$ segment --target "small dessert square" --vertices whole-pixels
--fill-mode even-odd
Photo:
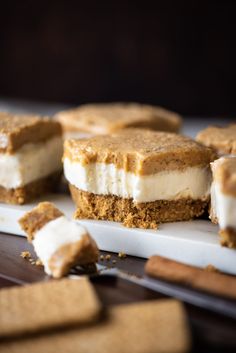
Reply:
[[[55,117],[62,125],[66,138],[73,138],[80,137],[81,133],[86,133],[91,135],[105,134],[109,134],[125,128],[135,127],[146,128],[152,130],[156,130],[174,132],[178,132],[182,123],[182,118],[176,113],[172,112],[160,107],[135,103],[108,103],[104,104],[89,104],[83,105],[77,108],[60,112]]]
[[[75,218],[88,218],[123,222],[127,227],[156,228],[158,223],[163,222],[188,220],[202,215],[209,201],[211,179],[211,175],[209,163],[215,159],[215,153],[210,149],[189,138],[175,134],[137,129],[126,129],[119,133],[78,140],[66,140],[64,146],[64,170],[65,176],[69,183],[70,190],[77,207]]]
[[[225,127],[210,126],[207,128],[199,132],[197,136],[196,135],[196,140],[206,146],[213,148],[217,153],[219,157],[229,154],[236,154],[236,124],[232,124]]]
[[[214,161],[211,165],[213,176],[213,181],[211,189],[211,205],[210,218],[214,224],[218,222],[220,229],[219,233],[221,237],[221,244],[228,247],[232,248],[236,248],[236,157],[231,156],[227,157],[222,157],[219,159]]]
[[[36,116],[16,116],[5,113],[0,113],[0,202],[19,204],[27,203],[29,201],[45,192],[52,191],[60,177],[62,166],[61,160],[63,151],[62,132],[60,124],[48,118],[43,118]]]
[[[95,242],[88,233],[85,228],[73,221],[68,220],[60,210],[55,207],[51,202],[42,202],[31,211],[26,213],[18,222],[26,233],[29,241],[33,244],[36,253],[43,265],[46,273],[56,278],[59,278],[67,274],[72,267],[76,265],[88,265],[96,262],[98,258],[98,249]]]

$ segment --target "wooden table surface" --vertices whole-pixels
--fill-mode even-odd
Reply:
[[[193,339],[193,347],[192,352],[236,352],[236,321],[212,313],[195,307],[190,305],[185,304],[192,333]],[[42,267],[33,265],[27,260],[23,259],[20,255],[22,251],[28,250],[33,254],[33,250],[31,245],[27,243],[26,238],[0,233],[0,287],[3,287],[47,280],[49,277],[45,275]],[[106,306],[145,300],[150,300],[165,297],[161,294],[141,287],[126,280],[113,277],[101,276],[91,279],[102,302]],[[102,265],[114,266],[133,275],[142,276],[144,273],[144,268],[145,260],[133,257],[128,257],[124,259],[119,259],[116,254],[111,254],[111,259],[110,261],[100,261]],[[116,260],[115,265],[111,261]],[[106,254],[104,251],[100,253]]]

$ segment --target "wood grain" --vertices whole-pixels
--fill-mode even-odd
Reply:
[[[185,305],[187,311],[193,337],[194,341],[194,346],[192,352],[197,352],[199,353],[220,351],[235,352],[236,348],[236,322],[225,317],[208,312],[208,311],[199,309],[190,305]],[[27,243],[26,238],[0,233],[0,288],[13,285],[18,285],[47,280],[49,277],[45,275],[42,267],[31,265],[30,262],[24,259],[20,256],[21,252],[28,250],[36,258],[31,245]],[[94,285],[98,295],[105,306],[116,305],[123,303],[128,303],[165,297],[161,294],[144,288],[134,284],[126,280],[113,277],[103,277],[102,276],[91,279]],[[110,267],[114,266],[127,272],[132,275],[143,276],[144,270],[145,260],[133,257],[128,257],[124,259],[118,258],[117,254],[110,253],[111,257],[110,261],[104,260],[99,262]],[[100,253],[105,255],[108,253],[102,252]],[[114,259],[117,263],[112,263]]]

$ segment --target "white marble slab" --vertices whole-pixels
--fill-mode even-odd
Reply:
[[[197,220],[189,222],[184,222],[168,223],[160,225],[158,230],[129,229],[118,223],[103,221],[82,220],[81,222],[88,230],[96,241],[100,249],[113,252],[117,252],[122,251],[130,255],[146,258],[152,255],[157,254],[195,266],[204,267],[210,263],[222,271],[236,275],[236,250],[234,250],[223,247],[219,244],[218,231],[218,227],[207,220]],[[18,224],[17,220],[27,211],[36,205],[36,203],[20,206],[0,204],[0,231],[18,235],[24,235]],[[44,195],[44,200],[49,200],[55,203],[68,217],[72,217],[74,210],[74,206],[69,196],[65,195],[60,195],[52,194],[45,197]]]

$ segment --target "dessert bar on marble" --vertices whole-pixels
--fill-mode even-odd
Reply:
[[[232,124],[224,127],[211,126],[199,132],[196,138],[196,140],[209,147],[213,148],[217,153],[219,157],[224,155],[231,154],[236,154],[236,124]]]
[[[52,191],[55,187],[60,177],[62,169],[62,165],[61,160],[63,151],[62,136],[62,132],[60,124],[48,118],[43,118],[36,116],[17,116],[6,113],[0,113],[0,202],[16,204],[23,204],[28,202],[46,192]]]
[[[129,227],[154,228],[161,222],[180,221],[189,220],[202,215],[208,205],[210,193],[211,175],[209,163],[215,159],[215,153],[210,149],[189,138],[175,134],[138,129],[127,129],[117,133],[80,140],[66,140],[64,147],[64,170],[65,176],[69,183],[71,193],[77,207],[75,218],[99,219],[122,222]]]
[[[160,107],[135,103],[108,103],[104,104],[91,104],[81,105],[80,107],[60,112],[54,118],[61,123],[66,137],[80,137],[84,134],[96,135],[103,134],[109,134],[125,128],[135,127],[144,128],[152,130],[156,130],[174,132],[178,132],[182,124],[182,119],[178,114]]]

